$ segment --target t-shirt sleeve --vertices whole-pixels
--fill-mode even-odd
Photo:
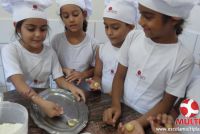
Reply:
[[[58,48],[57,49],[58,45],[58,40],[57,42],[58,38],[58,35],[55,35],[51,41],[51,46],[56,52]]]
[[[175,96],[180,97],[184,97],[186,92],[186,87],[188,86],[190,79],[191,81],[191,76],[194,65],[194,59],[192,55],[190,56],[189,56],[183,60],[181,61],[183,62],[179,61],[179,65],[176,68],[170,80],[168,81],[166,91],[167,92]]]
[[[17,50],[18,49],[13,46],[10,46],[13,44],[9,44],[9,45],[4,46],[1,51],[2,60],[5,76],[5,77],[7,80],[8,81],[9,81],[9,77],[16,74],[23,74],[23,72],[20,66],[20,60]]]
[[[119,63],[127,67],[128,65],[129,56],[128,58],[129,53],[129,49],[131,45],[134,32],[132,31],[131,33],[130,31],[123,43],[119,51],[119,55],[118,58]]]
[[[52,50],[53,52],[52,66],[52,76],[54,80],[62,76],[63,76],[63,74],[62,69],[57,56],[54,50]]]

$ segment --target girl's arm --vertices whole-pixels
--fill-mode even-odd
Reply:
[[[97,48],[95,59],[95,66],[94,71],[94,75],[92,79],[97,82],[100,83],[101,83],[102,76],[103,64],[99,56],[99,48]]]
[[[52,102],[45,100],[38,95],[37,94],[35,91],[26,84],[22,74],[18,74],[10,76],[10,79],[12,83],[13,83],[17,91],[23,96],[30,100],[34,103],[38,105],[42,110],[45,113],[50,117],[58,116],[63,113],[63,108],[62,108],[56,104]]]
[[[118,65],[116,74],[115,74],[112,86],[112,103],[111,108],[109,108],[104,111],[103,117],[103,121],[108,124],[115,126],[115,122],[116,123],[118,119],[121,114],[121,102],[120,104],[121,97],[123,93],[124,87],[124,83],[127,71],[127,67],[124,66],[119,63]]]
[[[90,67],[89,69],[82,72],[82,79],[85,79],[93,76],[94,74],[94,67]]]
[[[93,78],[88,80],[87,82],[89,83],[91,90],[100,90],[101,88],[101,82],[102,76],[103,64],[99,56],[99,48],[97,48],[95,59],[95,63],[94,74]]]
[[[165,93],[162,100],[158,103],[149,111],[145,114],[136,120],[144,127],[145,127],[149,125],[149,122],[147,120],[148,117],[158,115],[160,113],[168,113],[172,108],[177,98],[177,97],[174,96],[165,92]]]
[[[58,85],[58,87],[65,89],[67,89],[71,91],[74,96],[75,96],[78,101],[80,101],[82,99],[85,103],[86,98],[85,100],[85,95],[83,91],[84,90],[82,90],[71,83],[67,81],[66,81],[64,77],[60,77],[55,80],[57,85]]]
[[[152,117],[158,115],[160,113],[168,113],[171,109],[172,108],[174,103],[176,99],[176,97],[169,94],[165,92],[163,99],[158,103],[148,112],[139,118],[135,120],[133,120],[129,122],[124,125],[119,126],[119,129],[121,133],[126,133],[127,131],[131,131],[128,133],[135,134],[139,134],[137,133],[145,134],[144,132],[144,128],[149,125],[150,117]],[[128,129],[126,126],[127,126],[128,123],[133,129],[129,130]]]

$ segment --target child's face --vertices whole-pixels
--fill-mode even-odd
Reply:
[[[61,17],[65,25],[69,31],[73,32],[82,31],[83,27],[83,22],[86,17],[83,13],[83,11],[78,6],[69,4],[70,5],[64,5],[61,9]]]
[[[131,29],[132,31],[133,26],[127,24],[123,22],[113,19],[108,18],[104,18],[105,31],[112,45],[116,47],[121,47],[121,44],[122,46],[124,39],[125,41],[126,36]]]
[[[175,23],[170,18],[166,23],[165,21],[164,23],[163,14],[159,13],[141,5],[139,5],[139,10],[141,14],[141,17],[139,23],[142,26],[146,36],[150,38],[154,41],[158,43],[163,43],[161,42],[167,38],[170,39],[170,36],[174,36],[176,32],[175,33],[174,27]]]
[[[31,19],[27,19],[22,23],[21,28],[18,28],[17,30],[19,34],[20,32],[21,38],[21,39],[23,42],[23,46],[28,50],[32,52],[35,52],[39,50],[43,47],[43,41],[45,40],[48,29],[47,20],[38,18],[29,18]]]

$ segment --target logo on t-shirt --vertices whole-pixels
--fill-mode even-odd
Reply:
[[[183,100],[180,106],[180,113],[184,116],[188,118],[196,116],[199,112],[199,107],[197,102],[192,99],[186,99],[184,100]]]

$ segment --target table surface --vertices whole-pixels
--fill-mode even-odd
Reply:
[[[107,125],[104,124],[102,120],[102,115],[104,110],[110,106],[111,102],[111,98],[109,95],[100,93],[98,92],[88,92],[87,95],[87,101],[86,103],[88,107],[89,111],[89,120],[87,126],[80,132],[89,132],[92,134],[116,134],[116,131],[117,129],[111,126]],[[29,105],[30,107],[30,101],[25,100],[25,99],[16,92],[16,90],[13,91],[9,91],[4,93],[4,101],[9,101],[18,103],[23,105],[24,106],[30,111]],[[135,111],[127,106],[123,104],[122,105],[122,114],[119,120],[121,122],[126,122],[137,118],[141,116],[141,114]],[[29,115],[28,129],[28,133],[31,134],[49,134],[44,130],[42,129],[37,126]],[[39,92],[44,90],[39,89],[41,90],[36,89],[36,92]]]

